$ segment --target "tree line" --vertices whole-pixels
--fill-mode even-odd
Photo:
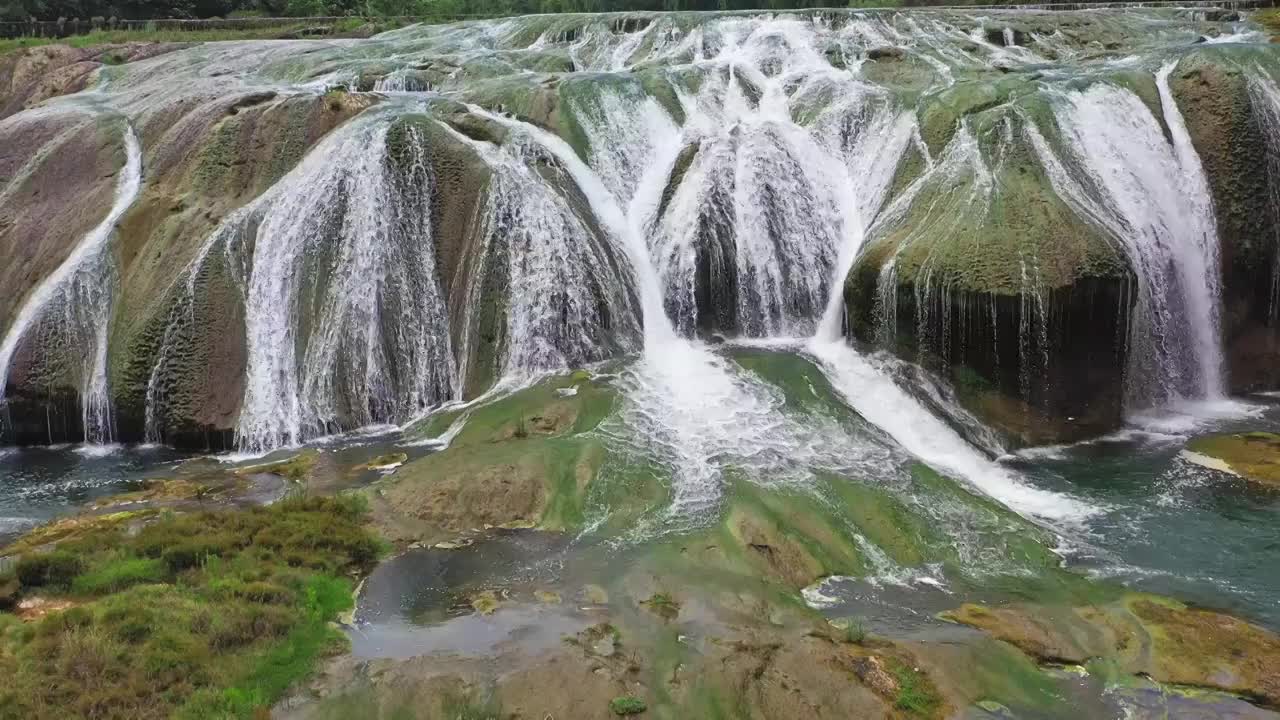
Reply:
[[[965,0],[775,0],[0,0],[0,21],[55,21],[59,19],[142,20],[168,18],[212,18],[254,16],[277,17],[359,16],[368,17],[408,16],[449,18],[502,16],[539,13],[639,11],[697,11],[763,9],[794,9],[843,5],[870,7],[899,5],[967,4]],[[966,0],[972,4],[997,2],[1001,0]]]

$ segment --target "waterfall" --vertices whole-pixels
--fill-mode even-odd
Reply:
[[[244,290],[248,358],[245,393],[237,430],[238,443],[247,451],[267,450],[340,428],[406,419],[459,393],[445,310],[434,263],[434,251],[427,209],[433,183],[420,141],[410,138],[404,179],[397,178],[387,141],[389,119],[375,113],[348,123],[316,146],[297,168],[231,221],[233,250],[248,259]]]
[[[1248,86],[1251,102],[1259,119],[1261,132],[1265,135],[1266,149],[1266,178],[1270,193],[1271,212],[1270,223],[1274,230],[1275,236],[1268,303],[1268,320],[1273,332],[1280,328],[1280,88],[1262,68],[1256,68],[1248,76]]]
[[[1126,379],[1127,405],[1134,410],[1191,400],[1212,400],[1224,396],[1219,269],[1215,216],[1205,176],[1167,82],[1176,63],[1167,63],[1155,74],[1163,116],[1173,142],[1166,139],[1156,118],[1136,94],[1116,85],[1097,83],[1085,89],[1059,93],[1053,106],[1067,156],[1059,158],[1045,138],[1028,122],[1027,131],[1057,193],[1081,214],[1112,236],[1130,260],[1138,286],[1137,308],[1132,320]]]
[[[596,225],[599,213],[583,214],[575,209],[573,193],[581,188],[573,171],[563,166],[567,154],[548,149],[548,136],[474,107],[474,111],[512,129],[501,146],[456,136],[473,146],[492,174],[481,219],[484,263],[491,267],[500,259],[507,289],[505,333],[501,373],[508,381],[518,381],[549,370],[583,365],[638,348],[641,324],[629,292],[634,285],[627,267],[617,266]],[[479,304],[479,297],[472,296],[471,311]],[[473,277],[474,289],[481,280]]]
[[[104,219],[80,240],[65,260],[30,293],[0,343],[0,404],[3,404],[9,369],[19,344],[36,327],[47,326],[51,334],[65,339],[65,348],[75,355],[68,359],[80,365],[77,369],[84,438],[87,443],[107,443],[114,440],[114,423],[107,376],[108,340],[115,288],[115,266],[110,244],[116,225],[138,196],[142,182],[142,150],[134,128],[126,123],[124,131],[125,165],[118,173],[112,205]]]

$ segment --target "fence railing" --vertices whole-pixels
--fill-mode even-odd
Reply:
[[[0,38],[38,37],[43,38],[61,38],[99,31],[207,31],[264,30],[297,27],[313,32],[346,28],[354,22],[410,24],[420,22],[439,23],[500,17],[496,15],[458,14],[453,15],[374,17],[332,16],[310,17],[255,17],[233,18],[124,20],[112,18],[68,19],[52,21],[0,22]],[[949,4],[941,5],[910,5],[910,10],[973,9],[998,10],[1060,10],[1150,8],[1217,8],[1237,10],[1276,7],[1280,0],[1141,0],[1133,1],[1018,3]],[[799,8],[796,12],[864,10],[877,8]],[[882,9],[909,9],[886,7]]]
[[[331,30],[339,26],[345,27],[354,23],[397,23],[406,24],[420,22],[440,23],[474,19],[484,19],[496,17],[492,15],[439,15],[435,16],[368,17],[346,16],[298,17],[257,17],[235,18],[125,20],[111,18],[71,19],[54,21],[0,22],[0,38],[36,37],[60,38],[100,31],[127,31],[140,32],[163,31],[187,32],[204,31],[242,31],[297,27]]]

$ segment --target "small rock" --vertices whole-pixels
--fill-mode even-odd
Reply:
[[[553,591],[543,590],[536,590],[534,593],[535,598],[540,602],[547,604],[557,604],[561,603],[562,599],[560,594]]]
[[[488,590],[473,596],[469,599],[469,603],[475,612],[482,615],[491,615],[502,605],[498,591]]]
[[[899,684],[895,677],[887,671],[882,660],[876,656],[869,656],[854,659],[852,663],[852,669],[855,675],[868,687],[882,696],[889,698],[895,697],[899,690]]]
[[[589,584],[584,586],[582,594],[586,602],[593,604],[607,604],[609,601],[609,596],[607,592],[603,587],[593,584]]]
[[[894,47],[878,47],[867,50],[867,58],[871,60],[900,59],[905,56],[905,52],[902,48]]]

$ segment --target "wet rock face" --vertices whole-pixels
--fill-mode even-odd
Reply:
[[[1134,299],[1131,274],[1123,257],[1104,234],[1081,219],[1056,194],[1027,136],[1021,113],[1005,114],[998,106],[1012,86],[1002,80],[958,89],[924,110],[922,132],[937,148],[932,169],[910,159],[900,172],[902,182],[919,186],[910,205],[878,223],[844,284],[847,335],[865,347],[880,347],[923,366],[950,383],[958,401],[1015,446],[1070,441],[1096,435],[1119,425],[1123,411],[1127,319]],[[1023,112],[1044,112],[1030,105]]]
[[[135,128],[144,146],[144,183],[140,196],[119,222],[114,241],[115,314],[110,331],[108,366],[116,439],[127,441],[143,440],[148,387],[165,341],[173,348],[156,379],[166,401],[157,405],[160,439],[182,447],[229,449],[243,391],[245,354],[242,295],[226,263],[208,263],[190,281],[195,293],[185,297],[186,285],[175,280],[222,218],[261,193],[288,170],[323,134],[369,105],[363,100],[336,104],[314,97],[282,98],[261,91],[166,106]],[[0,201],[0,255],[20,260],[0,267],[0,296],[21,299],[65,261],[75,246],[105,216],[124,162],[120,123],[72,113],[20,117],[6,124],[0,148],[0,168],[20,179]],[[79,392],[85,348],[70,347],[54,320],[40,320],[18,345],[8,376],[6,417],[0,428],[7,441],[33,444],[82,440]],[[22,304],[14,301],[0,308],[0,328],[7,328]],[[91,153],[66,152],[67,148],[89,148]],[[32,158],[32,146],[46,153]],[[133,49],[155,52],[159,45]]]
[[[105,64],[116,65],[157,56],[186,46],[180,43],[129,43],[80,48],[58,45],[47,45],[16,51],[0,56],[0,120],[51,98],[83,90],[91,84],[93,73]]]
[[[1261,86],[1252,86],[1241,66],[1271,61],[1255,52],[1240,50],[1230,54],[1199,52],[1184,58],[1170,83],[1206,173],[1212,191],[1221,247],[1222,283],[1222,327],[1230,391],[1249,392],[1280,387],[1280,305],[1276,303],[1280,263],[1280,201],[1275,188],[1280,181],[1280,127],[1274,124],[1280,118]]]

